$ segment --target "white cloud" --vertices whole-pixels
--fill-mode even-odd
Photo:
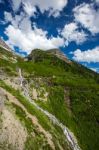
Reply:
[[[75,51],[73,53],[74,56],[73,57],[74,60],[82,62],[90,62],[88,63],[93,62],[95,62],[93,63],[99,62],[99,47],[95,47],[97,48],[86,50],[87,51],[82,51],[79,49],[78,49]]]
[[[10,3],[12,7],[15,12],[18,11],[19,7],[21,6],[22,0],[9,0]]]
[[[5,11],[4,14],[6,23],[14,21],[13,20],[13,18],[11,13]]]
[[[47,38],[47,32],[42,30],[43,29],[37,29],[35,26],[34,30],[30,30],[30,32],[25,32],[19,29],[14,27],[13,25],[9,25],[5,32],[8,37],[9,38],[7,42],[10,46],[14,48],[14,46],[18,46],[21,50],[26,51],[28,53],[30,53],[33,49],[38,48],[45,50],[53,48],[57,48],[61,46],[63,46],[64,42],[64,40],[62,38],[58,37]]]
[[[52,37],[48,38],[47,35],[47,31],[43,31],[43,30],[36,27],[35,22],[32,26],[31,22],[30,17],[23,13],[19,14],[21,15],[16,15],[13,17],[10,13],[6,12],[5,13],[5,19],[6,23],[10,23],[10,25],[5,29],[5,33],[8,37],[8,39],[7,43],[14,49],[14,46],[16,46],[20,49],[27,52],[28,53],[32,52],[30,51],[36,48],[44,49],[45,50],[53,48],[58,48],[64,45],[64,39],[58,36],[56,37]],[[33,29],[32,27],[33,25]]]
[[[59,37],[58,35],[58,37],[54,37],[50,39],[50,40],[56,49],[57,48],[61,46],[64,46],[64,39]]]
[[[99,68],[90,68],[91,70],[95,72],[99,72]]]
[[[62,10],[67,4],[67,0],[57,0],[59,1],[55,0],[49,0],[51,1],[45,0],[27,0],[29,1],[25,0],[12,0],[12,7],[15,12],[18,11],[19,8],[22,3],[22,5],[27,14],[32,15],[33,15],[36,10],[36,6],[38,6],[43,14],[45,10],[49,10],[50,15],[52,15],[52,14],[56,16],[61,12],[59,11],[63,11]]]
[[[79,44],[85,41],[86,39],[86,35],[83,31],[79,31],[76,23],[72,23],[65,25],[64,29],[61,31],[60,32],[60,33],[62,37],[56,36],[58,37],[52,37],[48,38],[47,35],[47,31],[43,31],[42,29],[38,29],[34,23],[33,26],[34,29],[32,29],[31,22],[29,16],[28,16],[23,13],[19,14],[21,15],[15,15],[13,18],[12,15],[10,13],[6,12],[5,13],[5,18],[6,22],[10,22],[11,24],[6,28],[5,33],[8,36],[9,40],[7,41],[9,45],[13,48],[15,47],[13,46],[18,46],[20,49],[29,53],[30,53],[32,49],[39,48],[46,50],[49,49],[54,48],[58,48],[62,46],[62,47],[69,43],[69,42],[74,41],[78,44]]]
[[[20,24],[24,21],[22,20],[27,18],[29,21],[29,17],[25,17],[27,16],[25,14],[21,12],[20,15],[16,15],[13,17],[11,13],[5,11],[4,14],[5,19],[5,23],[10,23],[16,27],[20,26]]]
[[[8,37],[7,43],[14,49],[15,46],[20,47],[18,48],[29,53],[34,49],[36,48],[40,48],[45,50],[53,48],[58,48],[62,46],[64,46],[64,39],[58,36],[56,37],[52,37],[48,38],[47,35],[47,31],[43,31],[42,29],[38,29],[33,23],[33,29],[32,27],[30,17],[34,15],[35,17],[35,12],[37,11],[36,6],[39,7],[40,10],[43,14],[45,10],[49,11],[49,16],[52,15],[55,17],[57,17],[60,15],[60,11],[64,8],[67,3],[67,0],[49,0],[51,1],[43,0],[12,0],[8,2],[10,2],[13,10],[14,12],[14,16],[12,16],[12,14],[8,12],[6,12],[4,13],[5,19],[5,23],[11,23],[5,29],[5,33]],[[20,10],[22,11],[19,10],[20,6],[23,7],[24,11]],[[21,14],[17,15],[16,11],[20,11],[20,13]]]
[[[9,23],[15,27],[15,28],[19,28],[21,30],[25,32],[29,32],[31,29],[32,31],[31,26],[31,22],[29,16],[25,15],[22,11],[20,14],[21,15],[16,15],[13,17],[11,13],[7,12],[4,13],[5,19],[5,23]]]
[[[64,28],[61,33],[61,34],[65,39],[67,44],[67,46],[69,42],[74,41],[78,44],[82,43],[86,40],[87,36],[84,32],[85,31],[80,31],[79,32],[78,27],[76,23],[69,23],[71,24],[66,24]]]
[[[28,2],[27,2],[25,3],[24,4],[24,9],[26,13],[30,16],[34,15],[32,16],[34,16],[35,11],[36,13],[36,8],[33,6]]]
[[[99,0],[95,0],[96,4],[99,4]],[[94,0],[93,1],[94,3]]]
[[[88,4],[84,3],[80,5],[75,8],[74,8],[73,12],[74,10],[75,21],[82,24],[82,26],[86,28],[93,34],[99,33],[99,9],[97,10],[95,9],[93,3],[92,4]]]

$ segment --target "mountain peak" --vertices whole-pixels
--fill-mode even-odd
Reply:
[[[59,49],[51,49],[47,51],[47,52],[52,54],[56,56],[60,59],[68,63],[70,63],[71,62],[68,57],[67,57],[65,53],[64,53]]]
[[[63,52],[59,49],[52,49],[44,51],[45,50],[38,49],[34,49],[28,56],[27,58],[30,60],[40,59],[40,61],[42,57],[45,58],[49,56],[50,55],[54,55],[58,58],[66,62],[67,63],[71,63],[71,62]]]
[[[58,53],[62,54],[63,53],[60,49],[54,48],[56,49],[50,49],[47,51],[54,54],[58,54]]]

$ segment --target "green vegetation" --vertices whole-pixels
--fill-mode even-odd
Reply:
[[[11,107],[15,109],[16,116],[17,115],[19,118],[24,124],[27,129],[27,131],[31,133],[31,132],[35,132],[36,134],[35,128],[33,126],[32,120],[29,118],[27,116],[24,110],[21,109],[23,108],[21,108],[17,105],[13,103],[11,105],[13,106]]]
[[[35,50],[29,55],[28,60],[29,61],[23,61],[23,59],[19,58],[16,59],[19,60],[15,63],[11,63],[11,61],[3,60],[5,59],[0,59],[0,68],[6,73],[10,76],[13,75],[13,76],[17,75],[16,68],[21,68],[22,69],[22,73],[30,84],[32,79],[33,80],[39,84],[38,80],[35,81],[35,78],[41,78],[43,82],[44,80],[44,85],[49,93],[48,101],[46,102],[37,100],[38,105],[47,110],[57,117],[62,123],[70,128],[74,133],[78,140],[80,146],[81,146],[82,150],[98,150],[99,148],[99,92],[99,74],[96,73],[75,62],[71,61],[71,63],[67,63],[53,55],[49,53],[39,50]],[[51,123],[45,115],[39,111],[24,98],[19,91],[17,91],[6,85],[1,81],[0,82],[0,86],[1,86],[6,89],[10,92],[25,106],[29,113],[36,116],[37,117],[39,122],[43,127],[45,129],[53,133],[59,134],[60,139],[59,140],[61,144],[62,142],[62,138],[64,137],[61,137],[62,133],[58,127],[54,131]],[[23,114],[22,110],[16,109],[16,114],[21,117],[20,118],[22,121],[24,117],[25,119],[24,112]],[[69,109],[68,107],[68,103],[66,100],[65,96],[66,96],[64,91],[67,87],[69,93],[68,97],[70,101],[69,104]],[[31,146],[33,144],[37,147],[37,141],[42,142],[41,138],[37,138],[35,142],[33,143],[30,139],[28,140]],[[29,119],[28,121],[24,120],[25,124],[28,129],[31,125],[31,121]],[[26,144],[28,150],[28,144]],[[56,143],[56,148],[57,146],[57,141]],[[57,139],[55,138],[54,142]],[[63,143],[63,147],[65,147],[64,145]]]
[[[35,108],[35,106],[34,106],[26,99],[20,94],[20,92],[8,86],[2,81],[0,79],[0,86],[2,87],[14,95],[26,108],[29,113],[36,116],[38,119],[38,120],[43,127],[47,130],[50,130],[50,124],[47,117],[40,111]]]
[[[69,95],[70,101],[70,109],[71,113],[68,112],[66,101],[64,101],[64,97],[63,86],[60,87],[56,86],[55,86],[50,89],[51,91],[49,95],[49,99],[46,103],[39,101],[38,100],[38,104],[49,111],[57,117],[62,122],[70,128],[75,134],[83,150],[97,150],[97,147],[99,147],[99,141],[98,143],[99,137],[99,90],[94,88],[94,89],[89,86],[89,88],[85,86],[85,88],[72,87],[72,88],[70,87],[69,91],[70,91]]]
[[[25,112],[20,107],[13,103],[11,104],[15,110],[16,115],[17,115],[21,122],[24,124],[26,128],[29,133],[26,141],[24,150],[28,150],[32,149],[36,150],[34,149],[39,149],[41,148],[41,144],[42,146],[42,148],[48,149],[50,150],[51,149],[47,142],[45,137],[44,137],[43,133],[39,133],[39,132],[36,126],[34,126],[31,119],[27,117]],[[42,145],[43,142],[44,145]]]
[[[70,94],[72,110],[74,115],[74,120],[77,126],[77,132],[75,133],[78,138],[80,142],[83,146],[83,149],[88,150],[88,149],[93,150],[98,150],[99,146],[99,141],[98,143],[99,137],[99,91],[94,89],[94,90],[90,88],[88,90],[86,89],[78,89],[74,88],[76,89],[71,89]]]
[[[25,145],[25,149],[23,150],[40,150],[38,149],[47,150],[51,150],[51,148],[47,142],[46,143],[46,139],[45,141],[41,140],[45,137],[41,136],[39,136],[33,139],[32,137],[30,137],[28,138]]]
[[[64,137],[62,130],[57,126],[53,125],[52,124],[50,121],[41,111],[37,110],[35,106],[34,106],[26,99],[20,94],[20,92],[12,88],[7,85],[2,81],[0,79],[0,87],[4,88],[5,89],[18,99],[25,107],[30,114],[32,114],[32,115],[37,117],[38,121],[42,126],[45,130],[50,132],[53,138],[52,141],[53,139],[56,148],[59,149],[59,148],[58,144],[62,145],[64,148],[64,150],[67,146],[68,148],[67,143],[65,139],[65,135]],[[33,125],[30,119],[28,118],[27,117],[24,111],[18,106],[12,103],[12,105],[15,109],[15,112],[18,117],[19,117],[20,121],[22,121],[27,129],[28,132],[30,133],[34,132],[35,135],[37,135],[36,138],[33,139],[31,134],[29,134],[29,138],[28,136],[25,147],[26,150],[31,148],[34,147],[34,149],[38,149],[40,148],[45,149],[47,148],[48,150],[51,149],[48,144],[43,134],[42,133],[38,133],[37,129]],[[42,142],[46,143],[43,145],[41,145]],[[67,149],[70,150],[70,148]]]

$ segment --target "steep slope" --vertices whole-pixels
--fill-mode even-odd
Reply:
[[[56,56],[60,59],[68,63],[70,63],[71,62],[61,50],[57,49],[51,49],[46,52],[52,54]]]
[[[99,150],[99,144],[98,142],[99,138],[99,111],[98,113],[99,105],[99,75],[92,71],[75,62],[69,60],[58,50],[43,51],[41,50],[34,50],[28,57],[24,59],[7,51],[2,48],[0,51],[0,90],[3,95],[1,93],[0,106],[1,113],[0,120],[2,123],[0,135],[2,135],[4,140],[2,141],[0,138],[0,145],[2,150],[5,145],[5,149],[19,149],[18,147],[21,147],[21,149],[34,149],[54,149],[79,150],[80,148],[83,150]],[[7,122],[6,116],[8,112],[11,122],[13,122],[15,118],[15,125],[11,126],[15,134],[18,133],[14,139],[16,140],[16,144],[10,140],[13,136],[10,134],[8,134],[10,130],[9,123],[6,129],[4,122]],[[18,127],[24,131],[22,135],[20,135],[20,139],[24,138],[20,145],[20,143],[17,137],[21,130],[17,131]],[[8,136],[9,140],[7,142],[6,137]],[[14,126],[16,126],[16,130],[15,131]],[[13,61],[14,58],[17,61]],[[6,147],[10,145],[10,148]]]
[[[68,63],[72,62],[66,57],[67,56],[63,53],[61,53],[63,52],[58,49],[52,49],[45,51],[39,49],[35,49],[30,53],[32,54],[28,55],[27,59],[28,57],[28,59],[33,61],[38,60],[40,61],[41,60],[44,58],[44,59],[47,58],[52,57],[53,58],[55,56],[64,61]]]
[[[0,47],[2,47],[9,51],[11,51],[11,49],[0,37]]]

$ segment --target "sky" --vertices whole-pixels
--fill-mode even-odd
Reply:
[[[65,53],[68,58],[78,62],[95,71],[99,73],[99,0],[0,0],[0,36],[13,50],[22,55],[26,55],[30,53],[33,49],[37,48],[41,49],[46,50],[54,48],[58,48]]]

